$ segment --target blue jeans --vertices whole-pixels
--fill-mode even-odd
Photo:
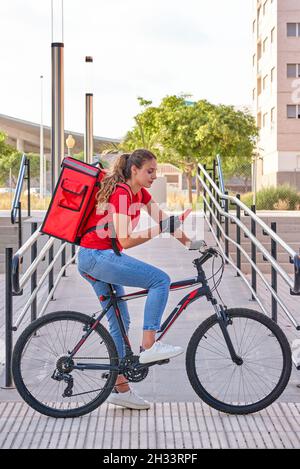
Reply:
[[[80,273],[92,286],[98,298],[102,295],[109,295],[108,284],[112,284],[118,296],[124,295],[125,293],[123,286],[140,287],[149,291],[145,305],[143,330],[147,330],[156,331],[160,329],[161,319],[168,299],[170,283],[170,277],[163,271],[149,264],[142,262],[123,253],[118,257],[113,250],[97,250],[80,247],[78,258],[78,269]],[[113,308],[111,307],[107,314],[110,332],[115,342],[120,359],[125,356],[125,346]],[[120,310],[123,322],[127,333],[129,329],[130,319],[126,302],[121,301],[118,306]],[[84,272],[97,279],[97,282],[85,277]],[[107,305],[109,300],[100,302],[104,309]]]

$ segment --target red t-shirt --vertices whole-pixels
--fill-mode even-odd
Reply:
[[[137,194],[133,194],[130,186],[126,184],[126,189],[122,187],[117,187],[113,194],[109,197],[107,210],[101,212],[95,207],[88,221],[87,228],[96,226],[101,227],[107,223],[111,223],[113,219],[113,213],[118,213],[130,216],[133,231],[139,222],[141,205],[147,205],[152,198],[150,193],[143,187]],[[110,238],[111,232],[111,228],[105,229],[101,229],[88,233],[82,237],[80,244],[83,247],[101,250],[112,249],[112,243]],[[123,249],[117,238],[116,240],[119,251],[123,251]]]

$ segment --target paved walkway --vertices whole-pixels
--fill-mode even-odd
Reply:
[[[202,403],[191,387],[186,376],[184,355],[172,360],[168,366],[152,367],[146,380],[135,385],[137,392],[153,403],[150,410],[141,412],[124,410],[105,404],[89,415],[78,419],[58,420],[45,417],[35,412],[23,403],[15,390],[0,390],[0,447],[7,448],[133,448],[261,448],[293,448],[300,447],[300,398],[300,390],[296,387],[300,380],[299,373],[294,369],[289,385],[278,401],[267,409],[255,415],[243,416],[231,416],[219,413]],[[174,281],[195,276],[195,271],[191,263],[196,253],[187,252],[175,239],[157,239],[131,250],[130,254],[165,270]],[[78,275],[76,266],[69,266],[66,278],[62,279],[55,296],[55,300],[50,303],[47,312],[62,310],[73,310],[91,313],[99,310],[99,304],[89,284]],[[166,341],[185,347],[194,330],[212,311],[206,300],[192,304],[182,315],[168,333]],[[241,279],[236,277],[232,268],[228,265],[219,291],[228,307],[238,306],[259,309],[256,303],[249,300],[250,296],[249,291]],[[143,315],[144,299],[129,302],[132,325],[130,335],[133,347],[137,351],[140,343]],[[172,291],[166,313],[174,308],[183,295],[187,294],[190,290]],[[285,322],[280,325],[288,335],[291,326]],[[202,221],[198,227],[198,238],[204,233]],[[206,234],[207,242],[213,244],[210,235]],[[2,326],[0,330],[0,339],[4,339]],[[207,273],[211,273],[211,266],[207,265]]]
[[[130,411],[105,404],[89,415],[76,419],[58,419],[48,418],[37,413],[20,402],[0,404],[0,449],[36,448],[45,449],[156,449],[256,449],[291,449],[300,447],[300,405],[283,403],[275,404],[257,414],[245,416],[236,416],[221,414],[200,402],[171,402],[153,404],[149,411]]]

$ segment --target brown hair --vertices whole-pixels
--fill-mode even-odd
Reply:
[[[97,204],[97,208],[103,208],[102,204],[107,203],[109,198],[114,191],[118,183],[124,183],[131,178],[131,169],[133,165],[140,169],[141,169],[145,162],[155,158],[156,161],[156,156],[148,150],[144,149],[137,149],[131,154],[125,153],[118,157],[114,164],[112,171],[108,173],[101,183],[100,188],[96,196]]]

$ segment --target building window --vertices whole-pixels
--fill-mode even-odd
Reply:
[[[265,113],[263,116],[263,127],[266,127],[267,121],[268,113]]]
[[[271,43],[274,43],[275,35],[275,26],[271,31]]]
[[[263,43],[263,52],[266,52],[267,46],[268,37],[267,39],[266,37]]]
[[[253,33],[255,33],[256,27],[256,20],[254,20],[253,23]]]
[[[256,54],[254,54],[253,57],[253,66],[255,66],[256,56]]]
[[[271,83],[275,82],[274,81],[275,75],[275,67],[271,69]]]
[[[267,74],[263,79],[263,89],[265,90],[267,86],[267,82],[268,76]]]
[[[288,105],[287,108],[287,118],[290,119],[300,119],[300,105]]]
[[[256,89],[254,88],[252,92],[252,97],[254,101],[255,99],[255,93]]]
[[[263,5],[263,15],[267,14],[266,13],[268,0],[266,0]]]
[[[287,36],[290,37],[295,37],[300,36],[300,23],[287,23]]]
[[[295,78],[300,77],[300,64],[287,64],[287,77],[290,78]]]
[[[275,120],[275,107],[271,109],[271,124],[274,124]]]

